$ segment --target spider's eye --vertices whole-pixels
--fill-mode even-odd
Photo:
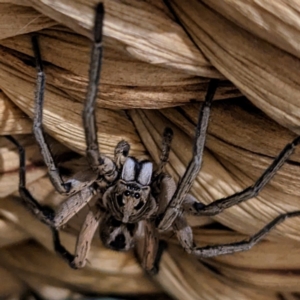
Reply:
[[[129,196],[130,194],[130,192],[129,191],[125,191],[124,194],[125,196]]]
[[[140,194],[139,193],[135,193],[134,196],[137,200],[138,199],[140,198]]]

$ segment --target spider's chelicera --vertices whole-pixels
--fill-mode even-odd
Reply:
[[[35,98],[35,109],[33,130],[49,172],[51,182],[59,193],[70,196],[54,211],[38,203],[26,188],[25,171],[25,150],[12,136],[5,136],[18,147],[20,156],[20,171],[19,192],[26,206],[42,221],[52,228],[55,250],[74,268],[84,267],[95,229],[100,226],[100,238],[106,247],[119,251],[125,251],[136,246],[138,256],[144,269],[155,274],[161,251],[158,231],[165,231],[171,228],[176,234],[180,244],[187,252],[200,257],[208,257],[248,250],[260,240],[276,225],[286,219],[300,215],[299,211],[292,212],[280,215],[258,232],[247,240],[234,243],[201,247],[194,246],[192,229],[187,223],[183,213],[185,212],[199,216],[212,216],[220,213],[225,209],[254,197],[270,181],[277,171],[293,152],[300,140],[300,136],[285,147],[279,155],[255,183],[241,192],[215,201],[208,205],[203,204],[188,193],[201,168],[202,158],[211,105],[219,80],[210,80],[204,103],[201,107],[195,136],[193,156],[183,176],[177,186],[171,176],[166,173],[165,166],[168,160],[173,133],[170,128],[166,128],[163,134],[160,162],[154,171],[152,162],[139,160],[129,156],[130,145],[125,141],[120,141],[117,145],[112,159],[101,154],[98,146],[95,110],[100,74],[102,54],[102,32],[104,12],[103,4],[99,3],[96,8],[94,32],[94,40],[91,57],[88,89],[82,116],[87,148],[86,153],[89,168],[74,175],[72,179],[64,182],[56,165],[48,145],[45,140],[42,125],[45,78],[37,37],[33,36],[32,41],[37,70],[37,84]],[[60,242],[58,229],[95,197],[97,198],[96,204],[90,208],[79,234],[74,256],[68,252]]]

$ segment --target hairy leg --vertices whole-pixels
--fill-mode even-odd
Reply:
[[[159,269],[159,264],[163,251],[166,246],[165,242],[159,240],[159,234],[157,230],[154,222],[149,220],[142,220],[142,228],[143,232],[142,235],[137,238],[136,242],[137,254],[144,270],[149,274],[154,275],[158,273]]]
[[[24,202],[25,206],[40,220],[48,225],[52,226],[54,216],[54,212],[51,208],[40,205],[34,198],[31,194],[26,187],[26,177],[25,154],[25,150],[19,143],[16,139],[11,136],[5,136],[8,140],[12,142],[17,148],[19,152],[19,161],[20,159],[19,166],[19,191],[21,198]]]
[[[247,240],[231,243],[226,244],[214,245],[202,247],[197,247],[194,245],[190,227],[185,223],[181,220],[177,222],[181,225],[180,226],[176,225],[173,227],[182,246],[187,252],[200,257],[211,257],[228,254],[249,250],[267,235],[273,228],[281,223],[285,220],[291,218],[300,216],[300,211],[292,212],[280,215]],[[176,224],[177,219],[174,223]]]
[[[285,147],[275,159],[272,163],[252,186],[249,187],[240,192],[234,194],[228,197],[223,198],[215,201],[207,205],[199,202],[191,195],[187,195],[183,203],[184,210],[190,213],[201,216],[201,215],[212,216],[221,213],[223,210],[238,204],[254,197],[258,195],[258,194],[275,175],[277,172],[293,153],[296,147],[300,142],[300,137],[298,137],[290,143],[285,146]]]
[[[92,187],[86,187],[77,193],[71,196],[65,201],[61,204],[55,212],[55,216],[53,218],[53,226],[57,229],[61,227],[65,224],[75,215],[86,205],[87,205],[89,201],[91,201],[93,197],[96,193],[94,188]]]
[[[205,145],[206,135],[210,113],[210,109],[213,98],[218,85],[218,80],[212,79],[209,84],[208,90],[203,104],[200,109],[196,131],[194,145],[193,156],[185,172],[178,185],[174,195],[169,204],[165,212],[160,217],[160,221],[157,227],[161,230],[166,230],[172,225],[176,218],[181,212],[181,206],[192,185],[200,170],[202,163],[203,150]]]
[[[97,134],[97,129],[95,113],[95,109],[101,70],[102,60],[103,45],[102,44],[102,33],[104,14],[104,8],[103,3],[99,3],[96,7],[95,24],[93,29],[94,35],[93,46],[91,54],[89,74],[89,82],[83,113],[82,115],[87,147],[86,152],[87,158],[90,165],[93,170],[97,172],[101,160],[98,143]]]
[[[42,61],[37,36],[32,36],[32,43],[33,49],[35,56],[37,72],[37,76],[35,98],[35,109],[33,123],[33,132],[35,136],[36,140],[40,147],[43,158],[45,163],[48,168],[49,177],[55,188],[59,193],[64,194],[68,194],[72,188],[70,184],[64,182],[56,165],[51,152],[50,148],[46,142],[45,137],[42,126],[43,116],[44,93],[45,89],[45,75],[43,69]]]
[[[76,269],[84,267],[86,263],[86,258],[89,252],[93,237],[96,230],[99,225],[102,213],[103,212],[99,209],[95,207],[89,211],[83,224],[82,225],[77,241],[76,245],[75,254],[73,255],[68,251],[65,248],[60,241],[59,234],[57,230],[53,229],[53,235],[54,249],[63,259],[67,261],[72,268]]]

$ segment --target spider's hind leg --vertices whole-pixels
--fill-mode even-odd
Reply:
[[[119,142],[115,148],[114,155],[114,160],[116,164],[118,170],[120,170],[125,162],[125,161],[129,154],[130,149],[130,145],[127,141],[123,140]]]
[[[192,238],[187,232],[191,232],[191,228],[187,229],[188,225],[184,229],[183,227],[179,228],[173,227],[181,244],[185,250],[189,253],[197,256],[202,258],[209,257],[213,257],[221,255],[230,254],[249,250],[266,236],[273,228],[281,223],[285,220],[291,218],[300,216],[300,211],[296,211],[294,212],[286,213],[279,216],[269,223],[258,232],[249,238],[249,239],[238,242],[230,243],[226,244],[214,245],[202,247],[198,247],[194,246]]]

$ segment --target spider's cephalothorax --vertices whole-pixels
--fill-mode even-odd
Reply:
[[[140,221],[140,220],[153,214],[157,208],[157,205],[155,201],[150,195],[150,186],[152,175],[152,170],[153,166],[151,162],[147,161],[138,161],[132,157],[128,157],[126,160],[122,170],[120,179],[111,187],[107,191],[103,196],[103,204],[112,215],[118,220],[124,223],[134,223]]]
[[[214,79],[209,82],[207,94],[200,110],[196,131],[192,159],[177,186],[171,176],[166,173],[164,169],[168,160],[173,133],[170,128],[165,129],[162,142],[162,150],[159,164],[153,173],[151,162],[138,160],[128,156],[130,147],[126,141],[122,141],[116,146],[113,159],[103,156],[99,150],[95,114],[96,100],[100,75],[102,52],[102,32],[104,12],[103,4],[99,3],[96,7],[93,50],[92,50],[88,90],[82,116],[87,148],[86,155],[89,168],[75,174],[69,181],[64,182],[56,165],[49,147],[45,140],[42,128],[45,76],[43,71],[41,57],[36,36],[32,39],[38,73],[35,101],[35,108],[33,132],[42,152],[43,157],[49,171],[49,176],[55,188],[59,193],[69,195],[68,199],[57,208],[55,212],[37,202],[26,188],[25,171],[25,153],[23,147],[11,136],[6,137],[18,147],[20,158],[20,172],[19,191],[23,201],[31,212],[52,228],[55,250],[74,268],[84,267],[95,230],[100,226],[100,237],[104,245],[115,250],[124,251],[136,246],[138,256],[144,269],[152,273],[157,271],[157,264],[161,253],[159,245],[159,230],[164,231],[170,229],[175,232],[180,244],[187,252],[200,257],[208,257],[248,250],[260,240],[276,225],[286,219],[300,215],[299,211],[280,215],[248,240],[235,243],[203,247],[194,246],[192,228],[187,224],[183,211],[199,216],[212,216],[220,213],[225,209],[254,197],[271,179],[292,153],[300,141],[300,136],[285,147],[273,162],[253,185],[240,192],[205,205],[189,194],[192,185],[201,168],[202,158],[211,105],[219,81]],[[79,234],[74,256],[60,244],[58,229],[63,225],[93,198],[97,197],[96,205],[92,206],[86,217]]]

